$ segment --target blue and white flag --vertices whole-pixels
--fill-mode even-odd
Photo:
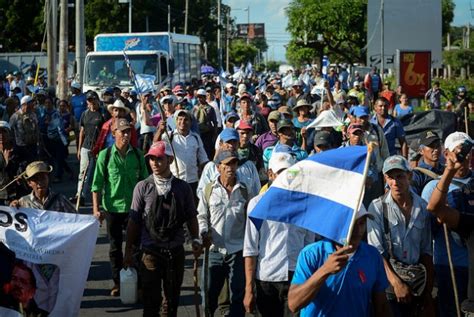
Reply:
[[[137,91],[138,94],[143,94],[151,92],[154,93],[155,89],[155,84],[156,76],[152,75],[144,74],[135,74],[135,84]]]
[[[327,79],[328,77],[328,73],[330,62],[328,57],[327,56],[323,56],[322,63],[322,72],[323,78]]]
[[[361,190],[366,183],[363,175],[367,152],[367,146],[352,146],[326,151],[318,155],[313,155],[282,172],[276,179],[251,212],[249,216],[258,229],[263,219],[288,223],[304,228],[339,243],[344,244],[347,238],[354,211],[358,209],[360,201]]]

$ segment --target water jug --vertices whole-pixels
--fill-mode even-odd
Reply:
[[[130,268],[120,270],[120,298],[123,304],[135,304],[137,301],[137,281],[138,279],[136,269],[129,267]]]

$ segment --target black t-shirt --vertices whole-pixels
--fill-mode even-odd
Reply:
[[[93,111],[87,110],[81,115],[80,122],[80,126],[84,128],[84,139],[82,147],[88,149],[92,149],[93,146],[100,132],[102,125],[105,121],[102,115],[99,111]]]

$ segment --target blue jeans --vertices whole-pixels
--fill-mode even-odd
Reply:
[[[456,308],[454,298],[454,294],[451,276],[449,266],[441,265],[435,265],[435,276],[438,287],[438,299],[439,317],[445,317],[456,316]],[[454,267],[455,274],[458,293],[460,304],[467,298],[468,276],[468,267]]]
[[[229,315],[231,317],[236,317],[245,316],[245,310],[243,305],[243,301],[245,290],[245,285],[244,262],[241,251],[232,254],[224,255],[215,251],[210,251],[209,254],[208,290],[208,294],[204,294],[204,282],[201,283],[203,298],[203,306],[206,303],[205,296],[208,296],[209,312],[210,310],[212,317],[217,307],[219,294],[224,284],[225,277],[229,279],[230,301],[231,301]],[[203,277],[201,281],[205,281]]]

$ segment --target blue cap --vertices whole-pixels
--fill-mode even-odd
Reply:
[[[220,134],[220,138],[223,142],[227,142],[233,140],[239,140],[239,135],[236,129],[232,128],[225,128]]]
[[[137,91],[133,89],[130,91],[130,95],[132,95],[136,96],[137,95]]]
[[[105,93],[113,95],[114,93],[114,88],[112,87],[107,87],[104,92]]]
[[[236,112],[232,111],[232,112],[227,113],[224,118],[224,122],[226,123],[230,118],[236,118],[238,121],[239,117],[238,114]]]
[[[352,113],[355,117],[358,117],[369,116],[369,111],[367,107],[359,105],[359,106],[354,107]]]

